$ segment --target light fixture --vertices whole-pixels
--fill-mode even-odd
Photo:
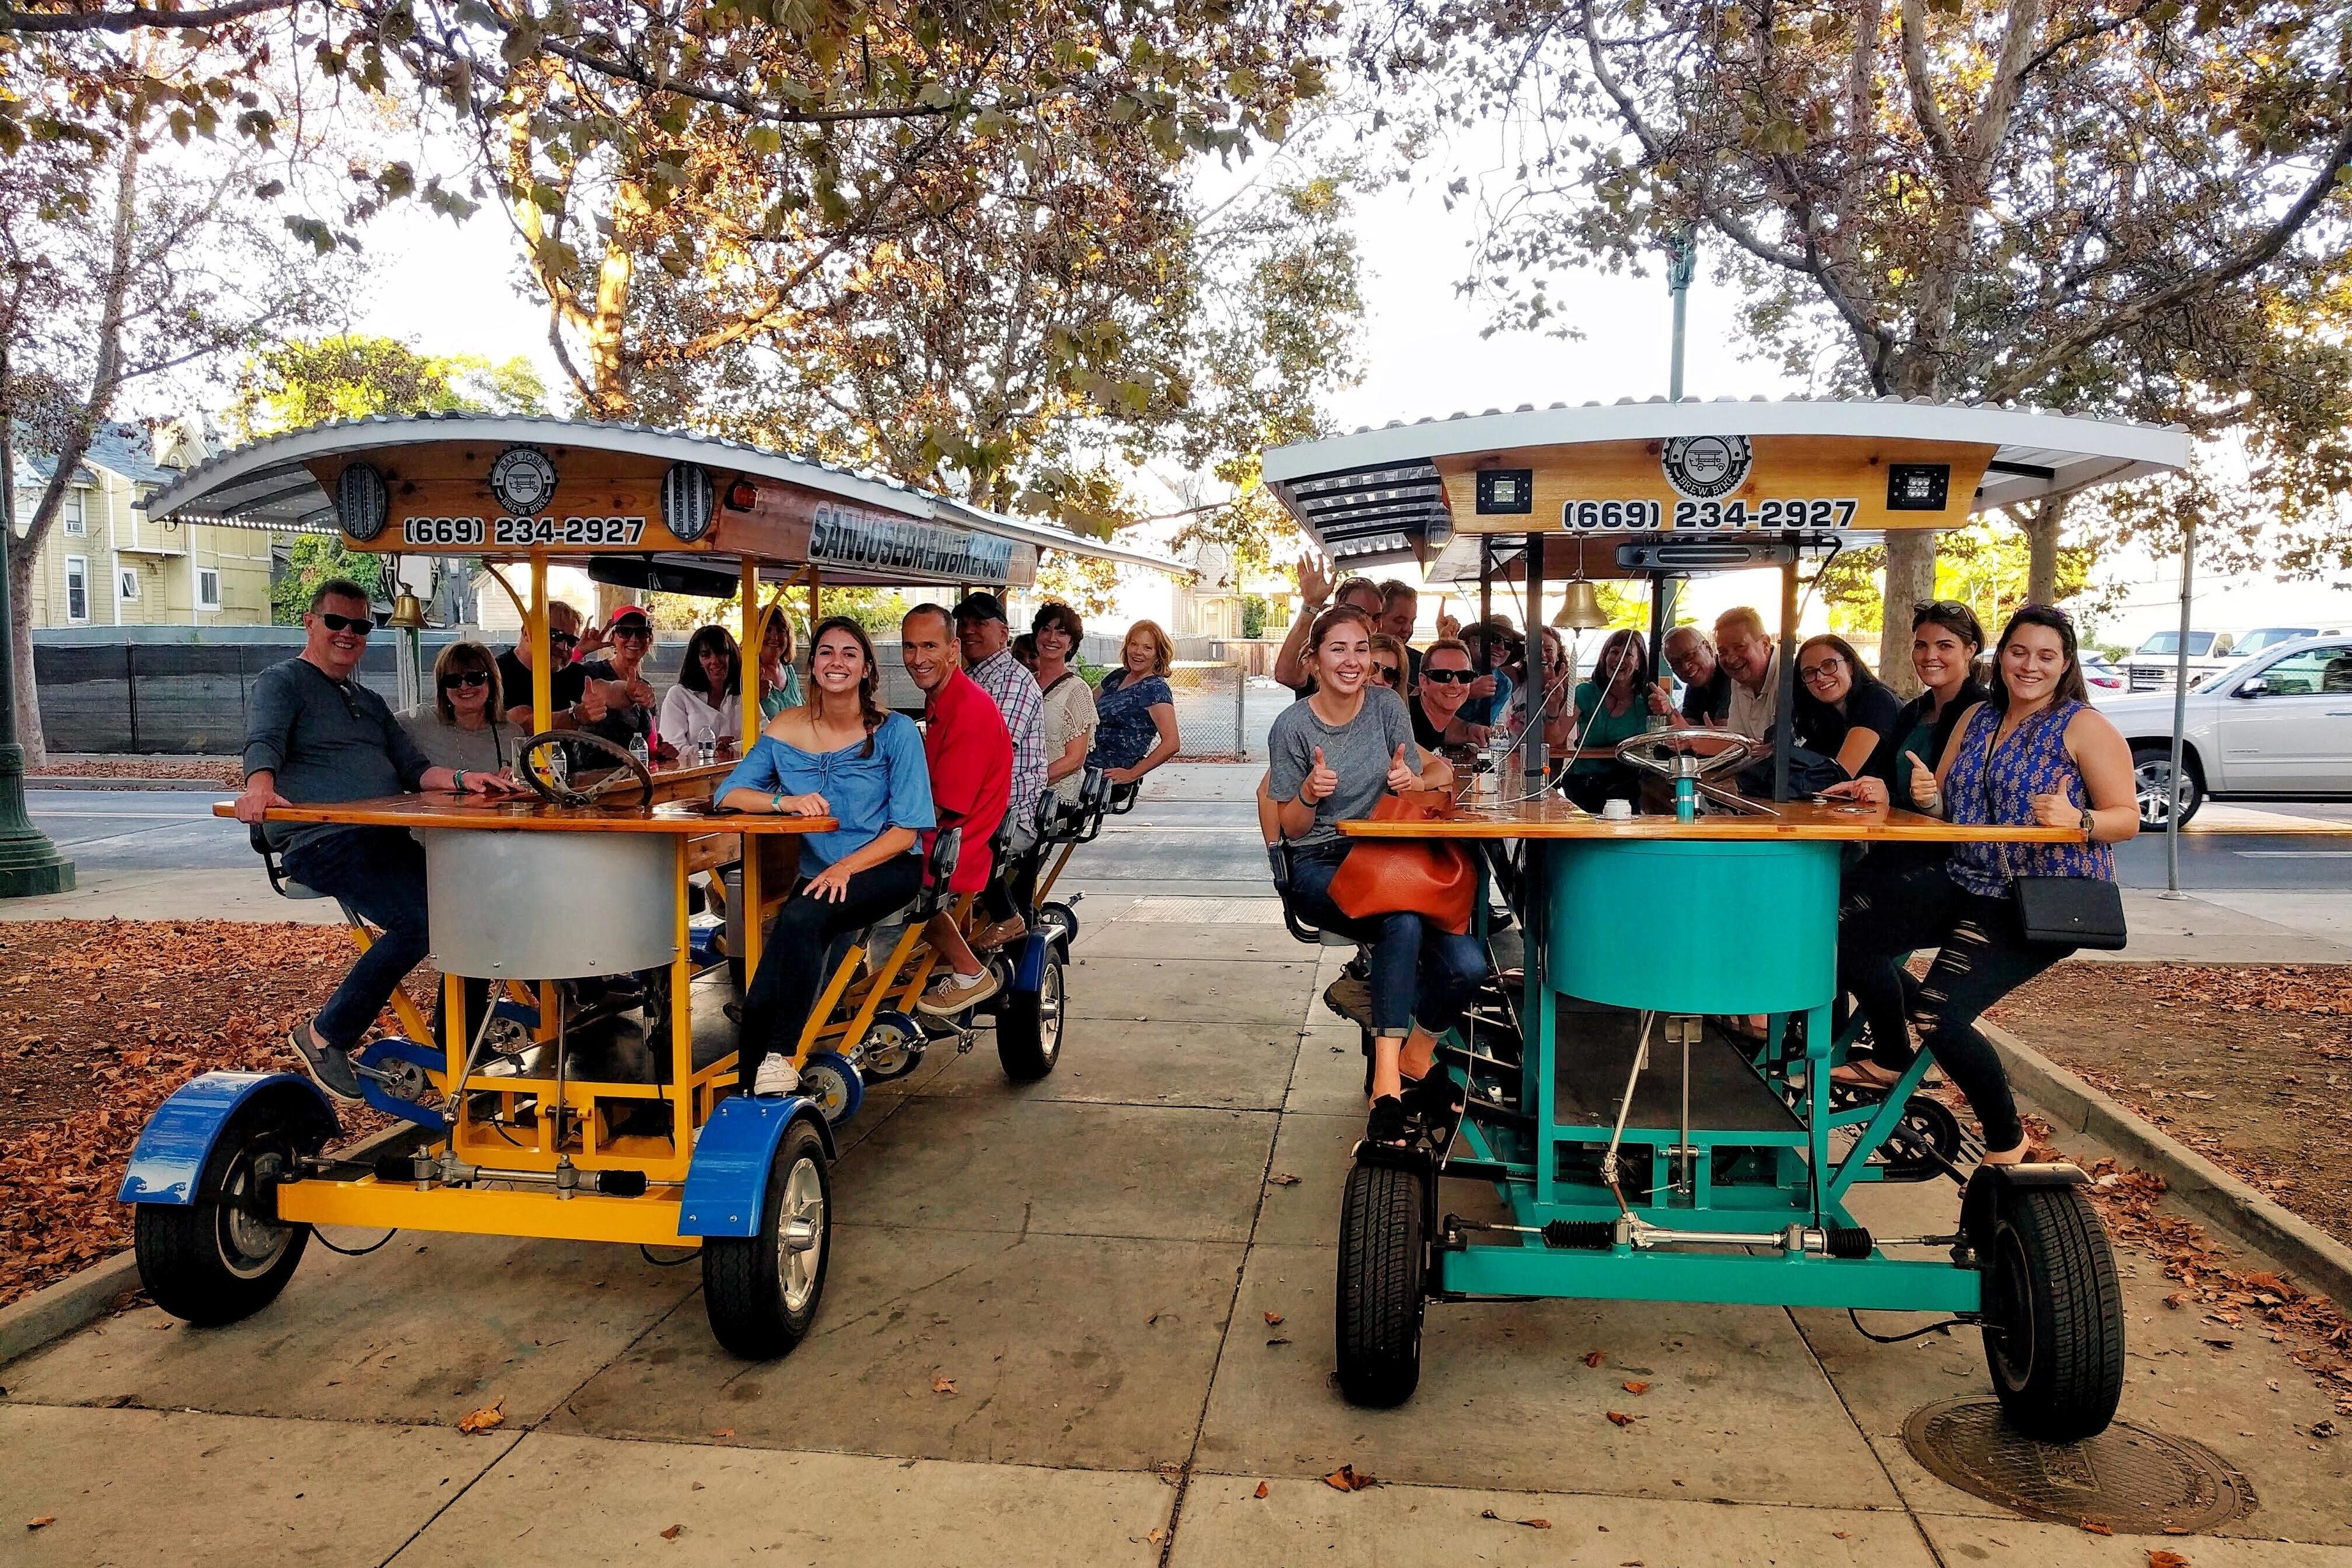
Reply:
[[[1577,574],[1564,585],[1562,606],[1550,623],[1554,627],[1577,630],[1596,629],[1605,626],[1610,619],[1599,602],[1596,586],[1584,574],[1584,537],[1579,534],[1579,563]]]

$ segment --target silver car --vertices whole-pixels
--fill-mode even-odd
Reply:
[[[2352,801],[2352,639],[2340,636],[2311,637],[2272,646],[2193,685],[2185,700],[2182,777],[2175,783],[2169,756],[2175,700],[2170,692],[2104,699],[2098,709],[2122,731],[2132,750],[2142,828],[2160,831],[2176,798],[2184,826],[2206,799]]]

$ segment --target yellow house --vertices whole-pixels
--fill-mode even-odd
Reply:
[[[61,513],[35,562],[31,588],[32,625],[37,628],[146,625],[262,626],[270,624],[271,533],[248,529],[148,521],[144,502],[182,470],[211,456],[202,437],[173,426],[152,437],[135,423],[103,425],[74,474]],[[52,458],[17,448],[14,513],[21,529],[28,522],[55,468]]]

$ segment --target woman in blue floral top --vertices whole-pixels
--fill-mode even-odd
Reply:
[[[2073,948],[2026,942],[2011,880],[2019,876],[2114,879],[2113,845],[2137,834],[2138,813],[2129,747],[2113,723],[2089,706],[2072,624],[2054,609],[2030,605],[2013,615],[1996,646],[1991,695],[1960,717],[1934,773],[1912,757],[1911,794],[1921,811],[1960,824],[2062,826],[2078,830],[2079,843],[1961,843],[1943,864],[1926,866],[1885,888],[1849,897],[1840,917],[1840,984],[1858,999],[1872,1026],[1872,1058],[1858,1067],[1864,1087],[1889,1087],[1913,1060],[1909,1026],[1965,1095],[1983,1127],[1987,1163],[2016,1163],[2024,1158],[2026,1140],[2000,1059],[1974,1025],[1985,1009],[2071,953]],[[1907,1013],[1899,965],[1909,952],[1940,948]],[[1865,799],[1876,780],[1863,779],[1833,786],[1830,795]]]
[[[1088,764],[1104,768],[1114,784],[1132,784],[1175,754],[1180,744],[1171,692],[1166,677],[1173,652],[1172,642],[1157,624],[1148,619],[1134,623],[1123,645],[1123,667],[1105,675],[1097,696],[1097,726]]]

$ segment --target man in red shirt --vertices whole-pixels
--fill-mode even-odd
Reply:
[[[986,886],[992,868],[991,843],[1008,806],[1013,760],[1013,742],[996,702],[961,668],[957,632],[949,611],[928,602],[910,610],[902,621],[902,657],[909,675],[926,697],[924,745],[938,821],[961,829],[961,846],[949,889],[956,893],[978,893]],[[950,912],[942,910],[927,926],[927,939],[952,968],[916,1003],[922,1011],[942,1017],[960,1014],[993,994],[1001,982],[971,949]]]

